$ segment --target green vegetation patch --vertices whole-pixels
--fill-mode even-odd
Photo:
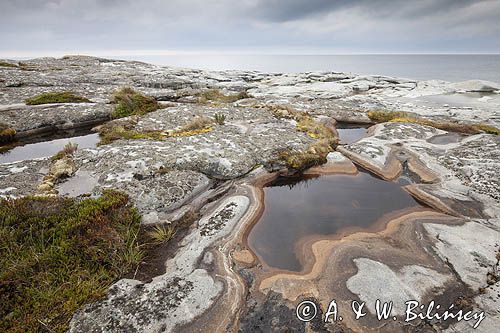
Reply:
[[[278,157],[287,167],[295,170],[300,172],[305,170],[311,167],[319,165],[326,163],[326,155],[318,154],[306,151],[296,151],[284,150],[279,153]]]
[[[490,125],[484,124],[469,124],[457,123],[442,121],[436,121],[428,119],[420,118],[405,112],[372,111],[368,111],[368,115],[371,120],[378,122],[400,122],[413,123],[428,126],[447,131],[471,134],[487,133],[489,134],[500,135],[500,129]]]
[[[0,61],[0,67],[15,68],[19,67],[18,66],[18,65],[13,63],[2,61]]]
[[[131,126],[110,123],[109,125],[105,125],[100,128],[99,131],[100,140],[99,145],[104,145],[109,144],[117,140],[123,139],[127,140],[134,139],[138,140],[141,139],[158,140],[162,140],[166,137],[162,131],[137,131]]]
[[[210,102],[221,103],[232,103],[245,98],[251,98],[251,96],[245,91],[234,94],[226,95],[217,89],[211,89],[202,92],[198,95],[199,99],[199,103],[205,104]]]
[[[16,134],[16,130],[14,128],[10,127],[6,124],[2,123],[0,123],[0,142],[9,142],[13,140]]]
[[[137,241],[139,230],[140,216],[130,204],[127,194],[112,190],[106,190],[101,197],[80,200],[56,197],[28,197],[0,201],[0,318],[0,332],[64,332],[74,312],[84,304],[95,300],[102,295],[110,285],[138,264],[142,258],[142,252]]]
[[[35,105],[55,103],[87,103],[92,101],[84,97],[79,96],[72,92],[66,91],[62,92],[49,92],[38,95],[25,100],[26,105]]]
[[[101,126],[98,131],[101,139],[98,145],[105,145],[120,139],[130,140],[135,139],[135,140],[144,139],[159,141],[172,137],[190,136],[208,133],[214,129],[210,126],[213,124],[214,120],[210,118],[201,116],[196,116],[191,119],[183,126],[175,130],[138,130],[134,128],[137,123],[137,119],[131,118],[120,120],[111,121]]]
[[[214,120],[217,124],[222,125],[226,124],[225,123],[226,116],[222,113],[215,113],[214,116]]]
[[[158,103],[154,97],[146,96],[128,87],[125,87],[116,92],[113,96],[113,101],[116,105],[112,113],[112,118],[116,119],[126,117],[133,115],[143,115],[150,112],[156,111],[159,107]]]

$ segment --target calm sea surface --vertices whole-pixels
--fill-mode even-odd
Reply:
[[[135,56],[131,57],[111,57],[124,59],[144,61],[160,65],[215,70],[237,69],[246,70],[254,70],[270,72],[334,71],[361,74],[374,74],[401,77],[421,80],[432,79],[440,79],[448,81],[460,81],[472,79],[481,79],[500,83],[500,55],[179,55],[157,56]]]

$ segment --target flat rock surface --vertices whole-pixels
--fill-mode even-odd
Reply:
[[[116,282],[102,299],[79,310],[71,322],[70,332],[108,332],[281,331],[286,329],[308,332],[424,331],[469,332],[472,323],[419,321],[413,326],[404,325],[400,308],[395,313],[399,318],[386,324],[367,318],[358,321],[347,316],[342,323],[330,324],[317,320],[306,324],[295,319],[295,307],[301,299],[312,299],[324,310],[332,298],[348,309],[352,299],[373,304],[379,298],[400,303],[410,299],[426,302],[436,298],[446,305],[465,300],[476,311],[485,311],[487,317],[476,332],[493,332],[500,324],[498,287],[500,282],[491,280],[491,272],[498,272],[498,254],[500,243],[500,138],[490,134],[463,135],[416,124],[398,122],[373,124],[366,112],[375,110],[406,111],[431,120],[500,126],[500,96],[498,83],[479,81],[452,83],[436,80],[420,81],[382,76],[365,76],[331,72],[287,73],[263,73],[252,71],[225,71],[217,72],[156,66],[149,64],[70,55],[61,59],[45,58],[23,61],[15,68],[0,67],[0,123],[16,129],[18,136],[32,136],[38,132],[81,127],[109,120],[113,107],[109,102],[117,89],[129,86],[160,101],[162,109],[142,116],[117,120],[105,125],[128,123],[128,131],[164,133],[163,139],[121,139],[93,148],[78,149],[70,156],[76,172],[52,184],[59,195],[76,197],[85,195],[97,196],[108,187],[127,192],[142,216],[143,224],[172,223],[188,211],[197,211],[202,217],[193,224],[179,242],[177,250],[165,262],[166,273],[144,282],[128,278]],[[304,272],[294,273],[264,269],[247,246],[245,236],[264,210],[262,186],[284,168],[276,159],[282,151],[306,152],[317,140],[299,129],[293,117],[276,117],[271,110],[282,107],[305,112],[323,123],[351,122],[371,125],[365,137],[351,144],[339,146],[327,156],[327,164],[306,171],[313,174],[334,173],[356,173],[358,165],[389,181],[405,181],[406,191],[431,208],[387,217],[375,230],[312,238],[304,241],[303,248],[309,261]],[[0,199],[36,194],[54,162],[49,158],[0,164]],[[28,106],[24,101],[40,92],[71,91],[89,99],[90,103],[69,103]],[[202,132],[171,135],[198,117],[212,118],[224,114],[224,122],[214,122]],[[200,100],[200,95],[208,89],[216,89],[227,96],[245,92],[250,96],[233,102]]]

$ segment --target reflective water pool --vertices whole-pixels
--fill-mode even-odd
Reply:
[[[297,243],[306,237],[318,235],[332,235],[347,229],[359,229],[368,228],[373,225],[386,214],[405,209],[421,207],[419,203],[415,200],[395,182],[388,182],[375,177],[365,171],[355,175],[331,175],[297,180],[279,179],[273,184],[265,188],[265,209],[261,218],[250,231],[248,238],[248,244],[264,263],[275,268],[293,271],[300,271],[303,265],[299,260],[296,251]]]
[[[63,138],[35,143],[30,143],[20,146],[18,146],[3,153],[0,153],[0,163],[7,163],[25,160],[52,156],[64,148],[64,146],[70,142],[74,144],[78,144],[78,148],[91,148],[96,146],[100,139],[98,133],[92,133],[84,135],[67,138]]]

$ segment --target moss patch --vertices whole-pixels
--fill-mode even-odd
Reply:
[[[8,142],[13,141],[16,134],[16,130],[14,128],[10,127],[6,124],[0,123],[0,142]]]
[[[388,122],[396,118],[402,118],[407,117],[410,115],[408,113],[404,112],[399,112],[393,111],[395,112],[383,111],[380,110],[376,111],[369,111],[367,114],[370,119],[375,122]]]
[[[213,124],[213,120],[206,117],[195,117],[183,126],[175,130],[158,130],[144,131],[136,130],[137,119],[132,119],[116,120],[103,125],[99,129],[100,140],[99,145],[104,145],[120,139],[131,140],[146,139],[160,141],[170,137],[192,136],[210,132],[214,129],[209,125]]]
[[[305,133],[310,137],[316,140],[304,151],[298,151],[286,149],[279,152],[277,160],[282,163],[288,168],[300,172],[312,167],[326,163],[326,157],[329,152],[333,151],[334,147],[338,142],[338,138],[334,134],[333,130],[324,124],[315,120],[312,116],[305,112],[298,111],[289,106],[279,105],[266,106],[273,114],[277,119],[292,119],[296,121],[298,130]]]
[[[368,114],[369,118],[377,122],[396,122],[413,123],[428,126],[447,131],[471,134],[487,133],[489,134],[500,135],[500,130],[494,126],[483,124],[468,124],[439,121],[436,121],[417,117],[405,112],[370,111]]]
[[[133,139],[140,140],[138,139],[160,140],[164,139],[165,135],[160,131],[139,131],[132,129],[128,129],[125,127],[117,125],[99,131],[100,139],[99,145],[105,145],[120,139],[128,140]]]
[[[49,92],[38,95],[25,100],[26,105],[35,105],[55,103],[85,103],[92,102],[88,99],[77,95],[72,92],[66,91],[62,92]]]
[[[120,192],[107,189],[100,198],[79,200],[55,197],[29,197],[0,201],[0,268],[0,293],[2,301],[0,303],[0,332],[38,332],[43,331],[64,332],[75,310],[103,295],[108,286],[138,264],[141,260],[142,254],[137,240],[140,218],[136,210],[130,206],[128,196]]]
[[[223,94],[220,90],[216,89],[210,89],[212,90],[207,90],[203,92],[198,95],[198,99],[199,103],[205,104],[210,102],[221,103],[232,103],[237,101],[241,99],[250,98],[252,97],[245,91],[235,94],[227,95]]]
[[[300,172],[314,166],[320,165],[326,163],[326,156],[321,155],[313,153],[306,151],[300,151],[282,150],[278,155],[279,160],[283,161],[287,167]]]
[[[112,113],[112,119],[127,117],[133,115],[143,115],[150,112],[156,111],[159,107],[158,103],[154,97],[146,96],[128,87],[125,87],[116,92],[113,96],[112,102],[116,104],[114,109]]]

